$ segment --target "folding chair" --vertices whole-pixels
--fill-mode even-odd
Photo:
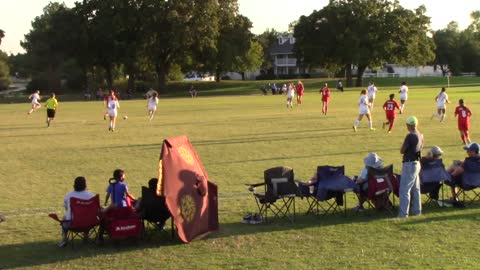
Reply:
[[[463,203],[468,199],[470,204],[476,200],[480,199],[480,192],[475,189],[480,188],[480,157],[467,157],[463,164],[464,171],[462,177],[461,185],[459,186],[460,190],[458,193],[458,196],[463,195]],[[470,195],[466,192],[469,191],[474,195]]]
[[[451,177],[446,170],[442,160],[440,159],[436,159],[434,160],[421,160],[420,183],[421,181],[421,193],[427,196],[426,204],[439,199],[439,192],[441,188],[441,198],[443,202],[444,200],[443,183],[446,181],[450,181]]]
[[[99,237],[100,241],[103,242],[103,233],[106,232],[112,240],[117,240],[129,238],[134,238],[138,239],[141,235],[142,227],[141,221],[139,215],[135,212],[133,208],[129,207],[115,207],[106,211],[101,217],[101,224],[100,228]]]
[[[146,235],[147,227],[157,229],[162,232],[166,232],[164,226],[166,222],[171,216],[170,212],[167,207],[165,201],[165,197],[161,196],[157,196],[155,191],[148,188],[149,187],[142,186],[142,194],[140,206],[140,217],[142,221],[142,233],[144,237]],[[173,219],[171,219],[172,223],[171,227],[172,229],[172,236],[174,230]]]
[[[386,210],[392,213],[395,207],[395,195],[398,196],[399,194],[399,180],[393,172],[393,164],[380,169],[368,167],[368,201],[369,206],[374,208],[378,210]],[[390,197],[392,198],[390,201]]]
[[[346,201],[346,192],[350,191],[357,190],[358,186],[349,178],[344,175],[345,170],[344,166],[317,166],[317,182],[312,191],[308,193],[306,187],[301,185],[300,189],[307,199],[309,206],[307,213],[329,213],[342,212],[346,215],[347,204]],[[344,209],[340,208],[344,205]]]
[[[301,195],[294,181],[294,172],[292,168],[283,166],[284,167],[276,167],[268,169],[264,171],[264,183],[254,184],[246,184],[249,186],[249,190],[253,193],[259,212],[259,214],[266,223],[268,220],[268,212],[272,213],[274,217],[281,218],[287,218],[290,222],[294,222],[295,218],[295,197]],[[255,192],[255,187],[264,186],[264,193],[262,194]]]
[[[69,243],[73,246],[74,240],[81,237],[86,241],[90,240],[90,236],[96,236],[92,238],[95,239],[97,235],[97,228],[100,223],[99,212],[100,214],[100,206],[99,195],[97,195],[88,200],[84,200],[76,198],[70,198],[71,220],[63,220],[59,219],[57,214],[49,214],[49,217],[59,222],[62,227],[67,229],[67,243]]]

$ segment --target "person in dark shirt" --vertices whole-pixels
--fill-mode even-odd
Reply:
[[[420,161],[423,144],[423,135],[417,130],[418,122],[417,118],[414,116],[410,116],[406,123],[409,133],[406,137],[400,151],[403,156],[403,163],[399,194],[400,192],[400,204],[398,218],[404,218],[408,217],[410,211],[412,215],[421,215],[421,201],[420,184],[419,173],[421,168]]]

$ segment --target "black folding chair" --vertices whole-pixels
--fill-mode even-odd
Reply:
[[[284,167],[276,167],[268,169],[264,171],[264,183],[252,184],[247,184],[250,190],[253,194],[258,208],[259,214],[266,223],[268,220],[268,213],[271,212],[272,216],[278,218],[287,218],[290,222],[294,222],[295,218],[295,198],[301,195],[297,186],[294,181],[294,172],[292,168],[283,166]],[[264,186],[264,193],[256,193],[255,187]]]
[[[165,197],[161,196],[157,196],[155,191],[144,186],[142,186],[142,195],[140,205],[140,216],[142,220],[143,228],[143,237],[145,237],[149,228],[151,228],[155,231],[156,230],[166,233],[165,226],[167,220],[171,217],[171,221],[172,239],[174,236],[174,227],[173,220],[165,202]]]
[[[441,188],[441,200],[444,201],[443,183],[451,180],[451,177],[446,170],[444,165],[442,159],[438,159],[430,160],[422,159],[421,162],[420,180],[421,184],[421,193],[426,195],[427,199],[424,204],[430,203],[439,199],[439,192]]]

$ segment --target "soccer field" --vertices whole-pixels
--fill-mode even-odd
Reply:
[[[366,119],[362,121],[356,134],[351,128],[358,115],[359,91],[338,92],[332,89],[328,116],[322,115],[320,96],[317,89],[307,87],[303,105],[287,109],[285,96],[264,96],[256,95],[161,99],[154,119],[148,123],[146,100],[120,101],[119,119],[114,133],[108,131],[108,121],[103,120],[104,108],[102,102],[65,102],[59,97],[60,108],[50,128],[46,128],[44,107],[28,116],[29,104],[0,104],[0,126],[1,148],[0,162],[2,195],[0,201],[0,215],[7,216],[7,221],[0,223],[0,269],[13,268],[109,269],[123,267],[134,269],[146,268],[181,269],[287,269],[323,268],[328,269],[412,269],[477,269],[480,262],[478,245],[480,214],[479,202],[464,209],[443,208],[433,205],[425,206],[422,216],[400,220],[391,215],[370,210],[362,214],[348,210],[347,217],[336,215],[305,216],[307,202],[297,198],[297,217],[294,225],[282,220],[267,224],[249,225],[240,223],[244,214],[257,211],[253,197],[243,184],[262,182],[264,169],[284,165],[294,168],[296,179],[309,180],[318,165],[345,165],[347,176],[358,175],[363,167],[363,158],[373,151],[379,154],[386,164],[393,164],[395,173],[400,173],[401,157],[399,150],[406,134],[405,119],[414,114],[419,118],[419,129],[425,136],[425,150],[436,144],[445,151],[443,159],[447,167],[453,160],[465,157],[453,112],[461,97],[473,112],[471,129],[472,141],[480,142],[480,130],[477,114],[480,110],[478,87],[463,85],[451,88],[447,92],[452,103],[447,106],[446,122],[430,119],[436,108],[435,97],[441,89],[411,85],[405,113],[398,116],[393,132],[389,134],[380,126],[386,117],[380,105],[394,92],[398,101],[398,86],[383,87],[377,83],[379,89],[373,111],[373,121],[376,131],[369,131]],[[136,196],[151,177],[156,177],[158,160],[163,139],[186,134],[198,153],[212,182],[218,184],[220,231],[186,245],[160,236],[144,243],[116,247],[109,242],[103,247],[76,245],[75,249],[56,247],[60,237],[60,227],[46,215],[52,212],[62,213],[63,196],[72,189],[74,177],[82,175],[86,177],[88,190],[99,194],[103,202],[108,181],[114,169],[124,169],[129,190]],[[355,206],[356,197],[349,193],[348,208]],[[128,120],[120,119],[127,114]]]

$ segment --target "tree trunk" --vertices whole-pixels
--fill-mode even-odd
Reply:
[[[352,70],[351,66],[353,66],[350,63],[348,65],[347,63],[345,67],[346,75],[346,86],[349,87],[353,87]]]
[[[245,81],[245,72],[241,72],[242,81]]]
[[[221,80],[221,72],[222,74],[221,69],[220,67],[217,67],[216,72],[216,77],[215,75],[216,82],[220,82]]]
[[[113,80],[112,69],[111,65],[105,65],[106,75],[107,85],[108,89],[112,89],[113,87]]]
[[[363,65],[359,65],[357,71],[357,78],[356,85],[357,87],[361,87],[363,84],[363,75],[366,68],[367,67]]]
[[[166,84],[168,72],[169,68],[167,66],[163,66],[159,64],[156,65],[157,81],[157,89],[158,93],[166,93]]]

